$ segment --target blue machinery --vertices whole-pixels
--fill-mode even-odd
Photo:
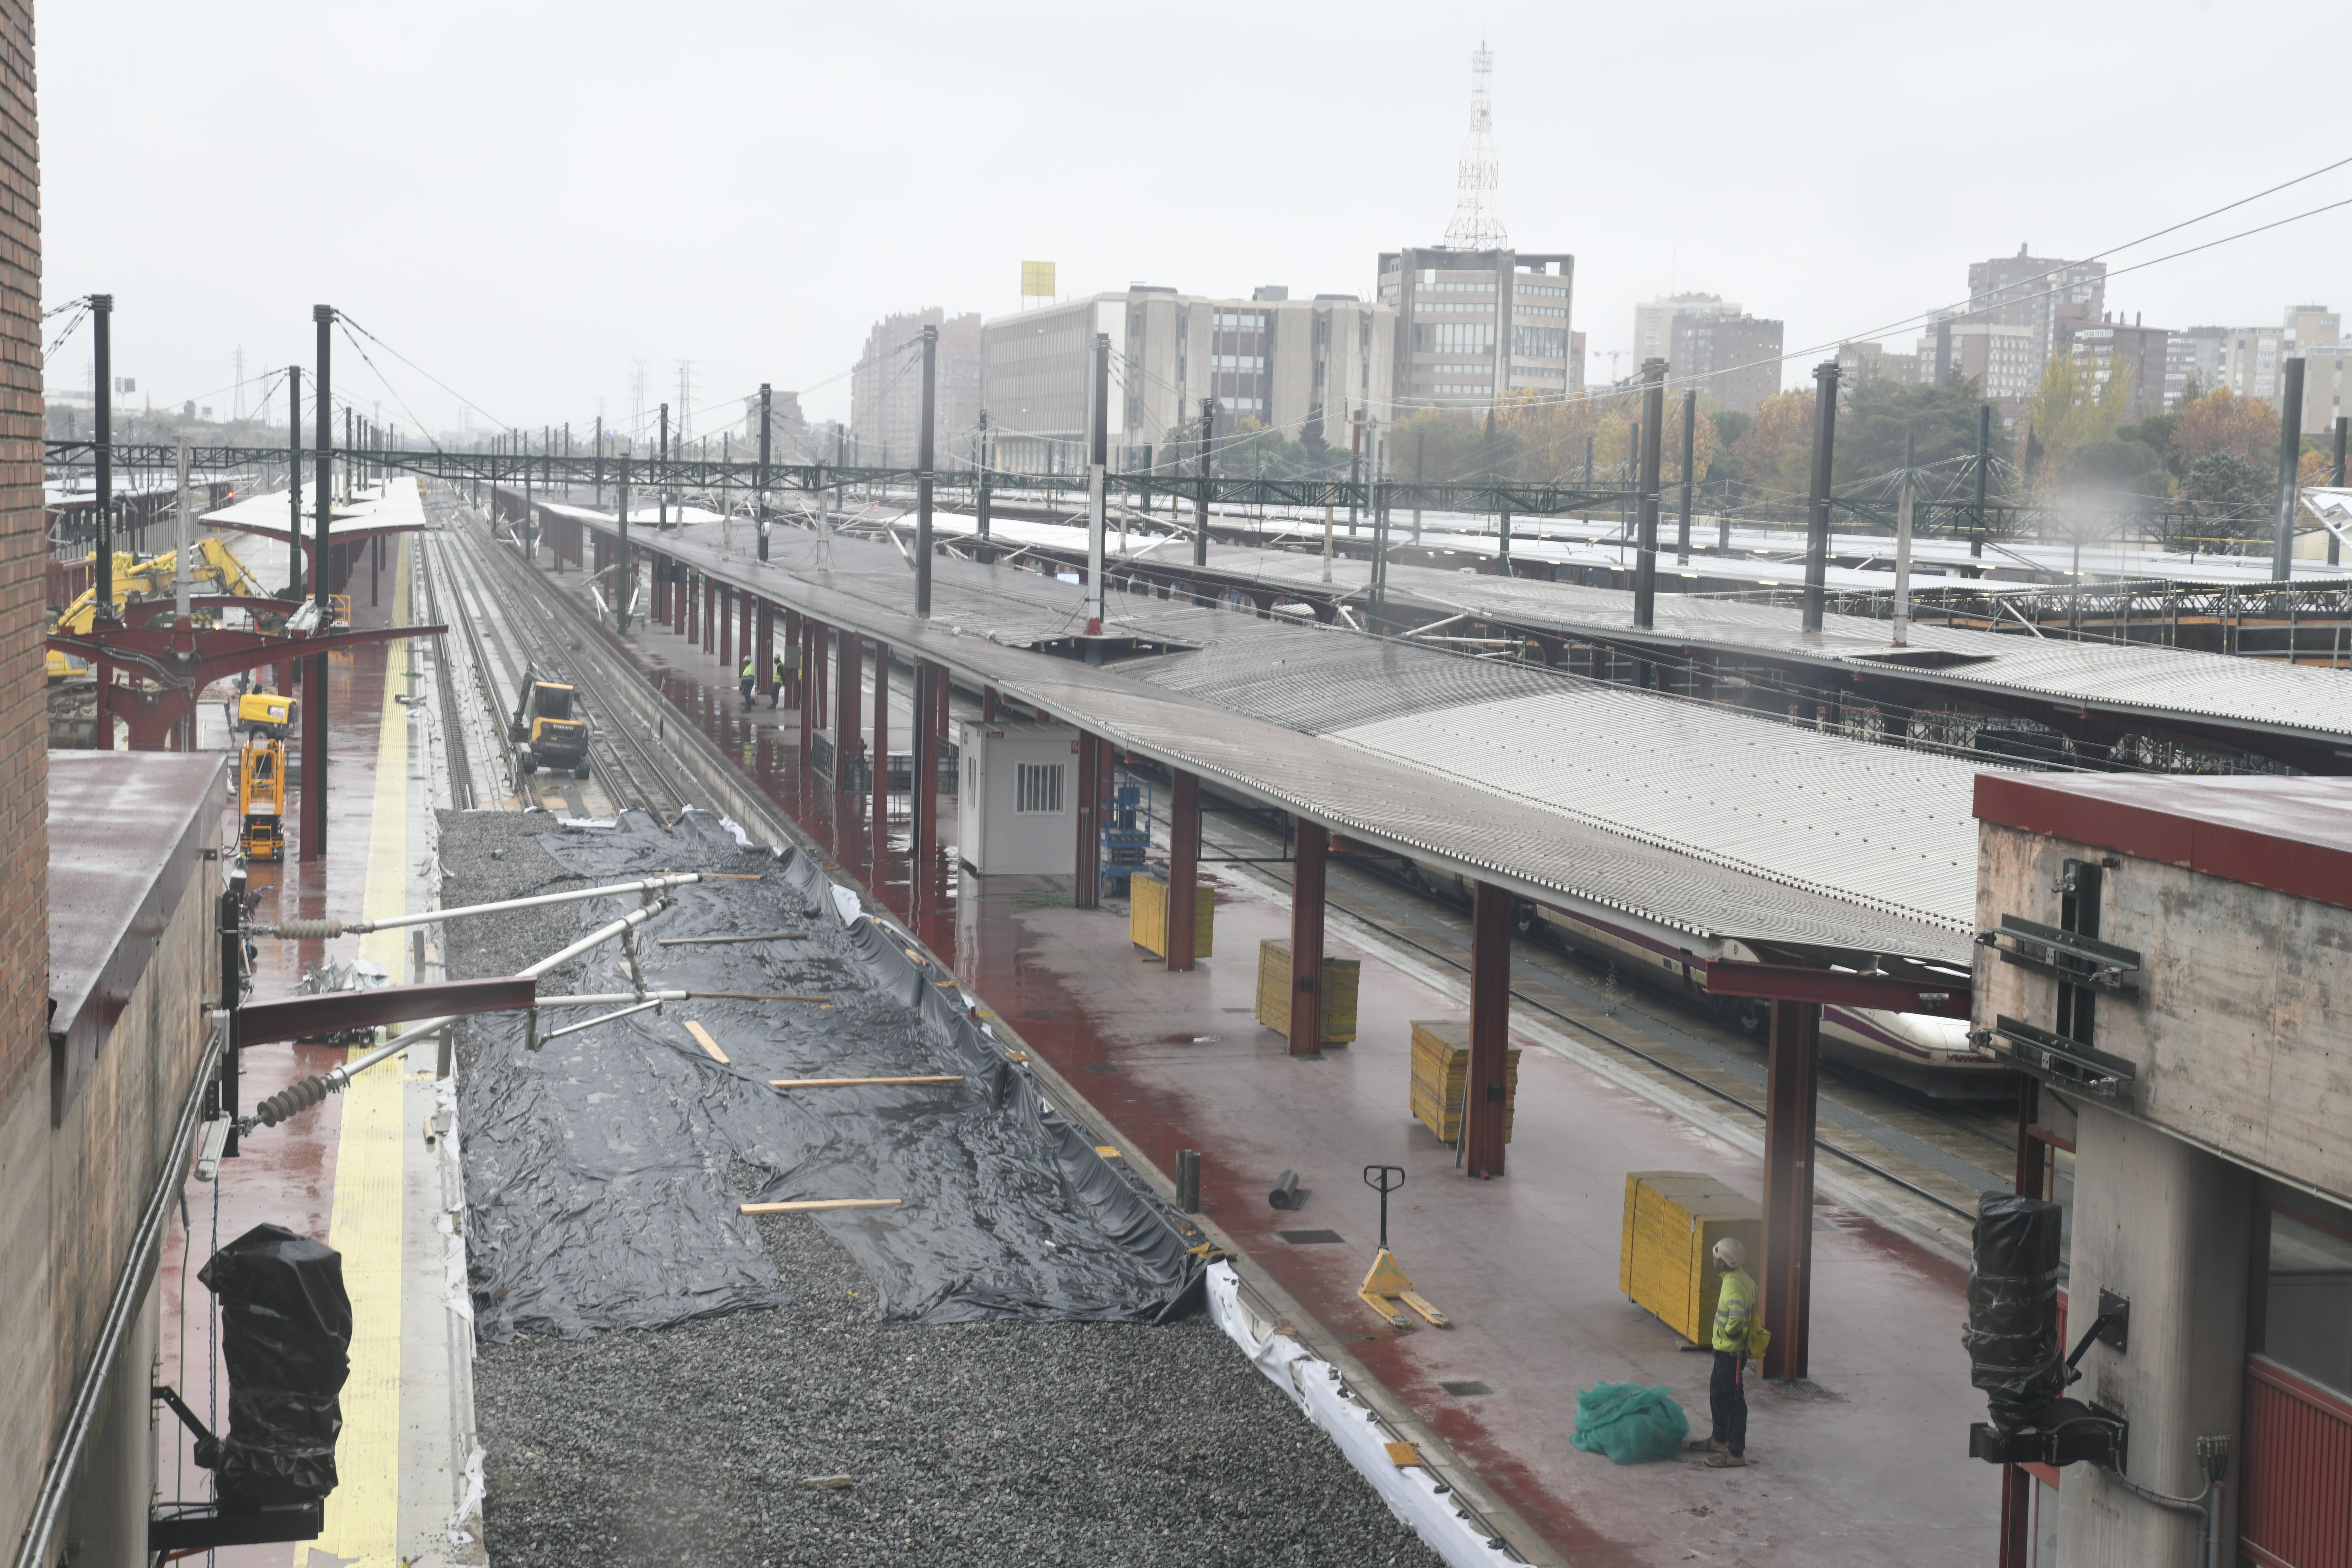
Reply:
[[[1143,867],[1151,845],[1154,814],[1150,792],[1135,774],[1123,769],[1112,773],[1112,788],[1100,811],[1102,850],[1100,873],[1103,894],[1126,898],[1129,893],[1131,877]]]

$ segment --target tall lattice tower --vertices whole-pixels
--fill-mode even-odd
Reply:
[[[1473,83],[1470,125],[1458,159],[1456,210],[1445,235],[1445,245],[1455,248],[1489,250],[1509,243],[1497,209],[1498,165],[1493,144],[1490,87],[1493,55],[1483,38],[1471,58]]]

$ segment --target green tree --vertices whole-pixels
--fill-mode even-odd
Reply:
[[[1979,399],[1975,383],[1956,372],[1936,385],[1906,385],[1882,376],[1857,384],[1841,409],[1835,441],[1834,484],[1838,491],[1866,490],[1874,481],[1902,468],[1907,437],[1915,442],[1916,465],[1932,470],[1939,467],[1957,479],[1976,450]],[[1998,466],[2009,458],[2009,437],[1997,420],[1990,433],[1990,449]]]
[[[2220,537],[2250,537],[2270,531],[2273,482],[2238,452],[2221,447],[2197,458],[2190,467],[2180,492],[2207,533]]]

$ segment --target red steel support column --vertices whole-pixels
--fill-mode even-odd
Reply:
[[[1094,735],[1080,730],[1076,744],[1076,759],[1073,903],[1078,909],[1098,909],[1100,902],[1100,841],[1098,817],[1103,770],[1101,766],[1102,744]]]
[[[1167,919],[1166,967],[1171,971],[1190,971],[1195,967],[1196,901],[1200,829],[1199,778],[1189,772],[1176,771],[1171,773],[1171,840]]]
[[[882,896],[887,879],[888,822],[889,687],[891,655],[888,646],[877,642],[873,682],[871,822],[874,864],[870,883],[878,897]]]
[[[1505,1174],[1508,1026],[1513,898],[1506,889],[1480,881],[1474,891],[1469,1057],[1465,1079],[1461,1169],[1474,1179]]]
[[[1328,845],[1328,831],[1317,823],[1293,818],[1294,883],[1291,924],[1291,994],[1289,1001],[1288,1052],[1296,1058],[1319,1054],[1324,1016],[1323,964],[1326,910],[1326,866]]]
[[[746,601],[753,629],[751,659],[754,667],[757,691],[770,695],[780,703],[781,699],[775,676],[773,609],[762,600],[752,598]]]
[[[798,703],[798,745],[797,766],[804,771],[811,765],[812,743],[817,703],[813,695],[822,689],[822,679],[814,647],[823,630],[817,622],[803,618],[799,626],[801,657],[807,684],[806,693]]]
[[[784,609],[783,613],[784,646],[793,651],[794,658],[789,661],[785,679],[785,700],[796,708],[806,706],[804,693],[806,672],[804,658],[801,657],[804,651],[804,640],[802,630],[803,619],[797,611]]]
[[[302,675],[304,689],[300,700],[302,736],[299,858],[308,862],[324,858],[327,847],[327,705],[324,700],[328,682],[328,655],[321,653],[309,659]]]
[[[915,668],[914,696],[917,717],[913,726],[910,786],[912,825],[908,920],[916,919],[937,844],[938,765],[940,740],[934,726],[923,721],[926,710],[935,705],[935,691],[944,684],[946,670],[934,664],[919,660]]]
[[[742,656],[742,661],[752,664],[756,691],[764,692],[772,684],[770,666],[761,656],[767,650],[762,607],[757,596],[746,591],[737,593],[740,625],[738,645]]]
[[[650,557],[653,580],[654,608],[653,620],[657,624],[667,626],[670,616],[670,575],[667,562],[657,554]]]
[[[716,614],[713,626],[718,645],[717,651],[718,658],[730,681],[740,677],[740,667],[733,658],[734,645],[734,592],[730,586],[716,586]]]
[[[369,544],[371,570],[370,576],[370,604],[373,608],[380,604],[380,588],[379,578],[383,549],[383,539],[381,533],[370,536]]]
[[[835,786],[836,794],[850,794],[854,775],[852,763],[862,753],[862,646],[857,638],[845,629],[838,633],[837,661],[835,688]]]
[[[944,742],[949,738],[950,731],[950,705],[951,681],[948,668],[943,666],[934,666],[934,678],[931,683],[932,714],[931,731],[936,741]]]
[[[1762,1272],[1759,1281],[1763,1324],[1773,1335],[1761,1368],[1766,1377],[1794,1381],[1807,1377],[1814,1151],[1816,1122],[1820,1003],[1774,1002],[1772,1007],[1768,1068]]]
[[[984,686],[982,689],[982,718],[983,722],[993,722],[998,715],[999,699],[997,689],[992,686]]]
[[[724,608],[720,596],[720,587],[717,578],[705,575],[702,603],[702,650],[708,657],[718,652],[720,622],[724,619]]]

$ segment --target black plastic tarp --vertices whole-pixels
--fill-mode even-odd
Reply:
[[[671,830],[633,812],[616,830],[555,831],[540,841],[565,869],[597,882],[681,870],[757,874],[757,880],[709,880],[680,889],[676,908],[645,926],[640,958],[648,989],[824,995],[825,1003],[697,999],[584,1029],[530,1052],[519,1020],[478,1022],[485,1048],[462,1090],[472,1268],[480,1331],[489,1338],[654,1326],[780,1302],[783,1296],[729,1171],[739,1159],[760,1173],[756,1201],[897,1197],[899,1206],[818,1214],[872,1279],[883,1317],[940,1322],[996,1318],[1153,1321],[1185,1298],[1199,1272],[1172,1215],[1140,1182],[1105,1163],[1087,1131],[1050,1110],[1024,1071],[1011,1072],[1001,1107],[990,1104],[990,1078],[1003,1055],[956,992],[870,918],[842,923],[832,883],[806,853],[746,849],[717,818],[690,812]],[[965,1074],[954,1084],[785,1090],[773,1079]],[[632,988],[617,941],[587,956],[578,990],[610,994]],[[632,905],[603,900],[581,907],[583,931],[608,923]],[[656,939],[778,934],[785,940],[662,946]],[[720,1065],[685,1029],[697,1021],[730,1059]],[[582,1020],[579,1009],[549,1009],[542,1029]]]
[[[335,1249],[273,1224],[262,1224],[216,1251],[197,1274],[223,1309],[223,1358],[228,1378],[230,1421],[215,1471],[218,1499],[238,1509],[292,1504],[325,1498],[336,1487],[335,1447],[341,1428],[339,1394],[348,1375],[352,1315]]]
[[[2012,1433],[2032,1423],[2044,1405],[2065,1388],[2056,1304],[2062,1214],[2058,1203],[1989,1191],[1980,1194],[1968,1295],[1969,1319],[1962,1338],[1971,1358],[1971,1385],[1987,1394],[1990,1426],[1998,1432]]]

